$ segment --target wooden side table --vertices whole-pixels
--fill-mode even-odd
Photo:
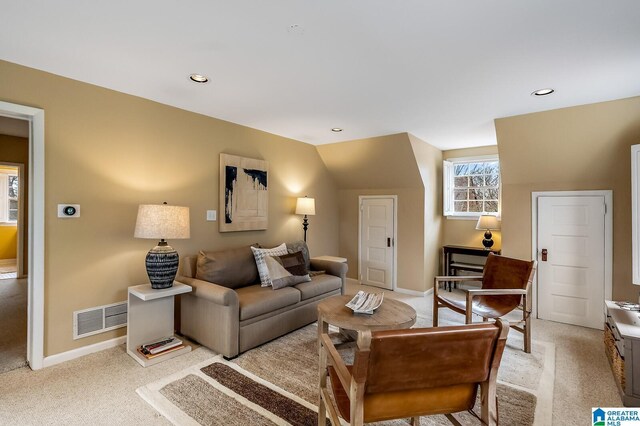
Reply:
[[[361,331],[369,330],[373,331],[395,329],[406,329],[415,324],[417,315],[415,310],[407,304],[390,298],[385,298],[379,308],[375,310],[373,314],[354,314],[353,311],[345,306],[353,297],[353,295],[344,295],[340,296],[335,296],[325,299],[319,303],[317,307],[318,315],[318,343],[319,345],[321,333],[328,333],[328,324],[338,327],[342,330]]]
[[[140,346],[155,340],[174,335],[174,295],[192,292],[192,287],[175,281],[172,287],[164,289],[152,289],[150,284],[128,287],[127,353],[144,367],[153,365],[191,351],[191,347],[185,341],[185,347],[151,359],[145,357],[136,350]]]

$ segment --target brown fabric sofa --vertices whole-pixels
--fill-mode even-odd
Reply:
[[[198,279],[198,267],[203,268],[202,257],[198,266],[198,256],[183,257],[182,272],[177,281],[193,286],[193,292],[180,296],[180,333],[229,358],[311,323],[317,320],[317,305],[322,299],[336,295],[344,294],[347,264],[317,259],[310,259],[310,270],[326,272],[312,277],[312,281],[274,290],[270,287],[261,287],[254,261],[249,246],[209,254],[209,266],[216,270],[208,276],[215,276],[218,283]],[[254,275],[257,279],[247,283]]]

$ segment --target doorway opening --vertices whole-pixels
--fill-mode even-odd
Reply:
[[[0,136],[4,139],[0,145],[0,280],[4,279],[25,278],[24,265],[24,210],[26,205],[24,201],[24,188],[25,176],[24,163],[4,162],[3,148],[5,148],[6,137],[0,130]],[[24,152],[24,157],[28,160],[28,137],[23,142],[24,147],[17,147]],[[19,150],[16,150],[17,154],[21,154]],[[0,118],[0,127],[3,120]]]
[[[27,332],[26,347],[26,357],[28,365],[33,369],[41,369],[44,365],[44,221],[45,214],[44,201],[44,110],[22,105],[0,101],[0,118],[5,121],[9,119],[22,125],[26,122],[28,133],[28,157],[23,161],[15,161],[24,165],[23,203],[28,204],[23,218],[25,235],[21,250],[22,259],[17,266],[17,272],[19,276],[26,275],[26,279],[18,279],[13,281],[26,283],[26,294],[27,304],[26,327]],[[12,281],[3,279],[0,283]]]
[[[29,125],[28,121],[4,117],[0,117],[0,322],[2,326],[0,330],[0,373],[27,366],[27,340],[28,292],[27,281],[23,276],[23,225],[24,195],[23,191],[24,165],[29,159]]]

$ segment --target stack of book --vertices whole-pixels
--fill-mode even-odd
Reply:
[[[183,348],[185,347],[182,341],[174,336],[171,337],[163,338],[146,344],[141,345],[137,350],[141,354],[147,359],[151,359]]]

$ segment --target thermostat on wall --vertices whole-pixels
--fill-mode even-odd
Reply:
[[[80,217],[80,205],[74,204],[58,204],[58,218],[76,218]]]

